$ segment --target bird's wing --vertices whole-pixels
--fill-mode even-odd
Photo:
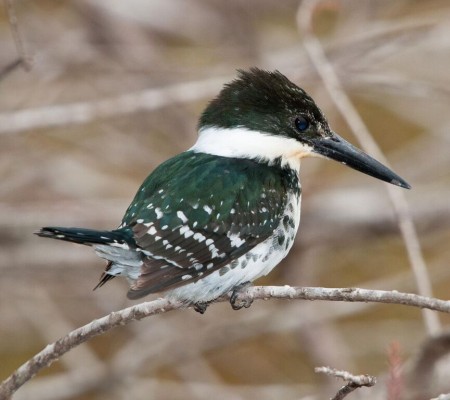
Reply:
[[[234,261],[271,235],[280,222],[286,205],[286,188],[279,176],[279,168],[267,166],[251,161],[212,156],[201,153],[186,152],[164,163],[147,178],[126,213],[122,226],[133,231],[138,250],[145,256],[140,276],[132,286],[128,294],[129,298],[138,298],[150,293],[162,291],[193,282],[228,264],[232,267]]]

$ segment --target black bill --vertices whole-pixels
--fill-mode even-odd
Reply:
[[[411,187],[408,183],[388,168],[376,160],[360,150],[333,132],[332,136],[315,138],[312,142],[314,152],[328,158],[342,163],[354,169],[384,181],[403,188],[410,189]]]

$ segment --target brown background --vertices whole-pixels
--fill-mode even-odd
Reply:
[[[234,74],[235,69],[253,66],[279,70],[306,89],[318,101],[336,132],[357,143],[332,102],[305,51],[296,21],[299,2],[262,0],[86,1],[15,1],[23,43],[35,60],[30,73],[19,68],[0,81],[0,378],[4,378],[41,348],[77,326],[133,303],[125,298],[127,283],[117,278],[97,292],[92,290],[105,264],[89,248],[37,238],[32,233],[45,224],[111,229],[116,227],[143,178],[159,163],[191,146],[196,138],[196,121],[203,107]],[[21,389],[16,399],[299,399],[313,394],[325,399],[338,389],[341,383],[314,374],[314,367],[324,365],[380,377],[377,387],[359,392],[361,396],[387,399],[385,377],[389,370],[388,350],[397,341],[403,361],[411,365],[427,335],[421,310],[399,306],[292,301],[257,302],[250,309],[234,313],[227,304],[214,305],[202,316],[189,309],[154,317],[114,330],[72,351]],[[357,109],[396,171],[414,186],[406,194],[419,235],[436,297],[448,298],[450,279],[450,189],[450,3],[445,0],[353,1],[322,1],[314,14],[314,30]],[[384,184],[328,160],[305,160],[302,164],[303,204],[301,230],[291,255],[260,284],[350,286],[417,291]],[[18,58],[5,11],[0,8],[0,68]],[[158,89],[151,100],[138,97],[150,89]],[[445,363],[438,368],[445,380],[450,370]],[[450,317],[439,315],[444,331]],[[119,101],[130,94],[129,108]],[[450,388],[434,383],[441,393]]]

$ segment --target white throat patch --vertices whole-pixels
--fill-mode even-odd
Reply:
[[[190,150],[215,155],[226,157],[257,159],[266,160],[270,163],[280,158],[282,166],[287,164],[293,169],[298,171],[300,167],[300,158],[307,156],[314,156],[311,146],[301,143],[295,139],[279,136],[275,136],[269,133],[261,131],[255,131],[240,127],[238,128],[225,128],[209,127],[200,130],[198,140]]]

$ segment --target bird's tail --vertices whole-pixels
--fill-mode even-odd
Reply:
[[[34,234],[43,237],[50,238],[87,245],[113,244],[130,243],[131,235],[127,230],[122,230],[122,229],[110,231],[103,231],[83,228],[63,227],[44,227]]]

